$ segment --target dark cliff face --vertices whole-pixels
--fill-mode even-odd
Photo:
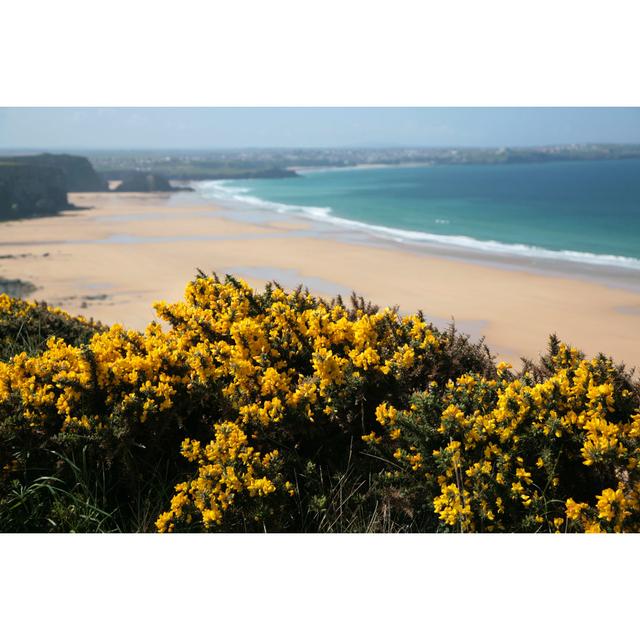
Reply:
[[[65,154],[46,154],[0,158],[0,162],[7,162],[14,165],[27,165],[31,167],[47,167],[61,170],[64,176],[67,192],[100,192],[108,190],[108,185],[96,172],[87,158]]]
[[[66,177],[62,169],[50,166],[19,163],[13,164],[6,162],[0,161],[0,220],[35,215],[53,214],[70,207],[67,198]]]

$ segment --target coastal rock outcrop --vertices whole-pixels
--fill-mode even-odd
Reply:
[[[58,169],[63,172],[66,190],[70,192],[102,192],[108,190],[108,185],[97,173],[87,158],[68,154],[53,154],[45,153],[40,155],[18,156],[0,158],[0,163],[5,162],[15,165],[26,165],[32,167],[48,167]]]
[[[62,169],[57,167],[0,160],[0,220],[23,217],[31,215],[42,215],[53,214],[70,207],[67,197],[66,178]]]
[[[139,172],[134,172],[125,175],[120,184],[114,190],[118,192],[169,192],[185,190],[193,190],[188,188],[180,188],[172,186],[168,179],[160,174]]]

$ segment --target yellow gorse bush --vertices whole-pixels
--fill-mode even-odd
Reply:
[[[145,440],[172,421],[176,431],[185,424],[185,409],[206,397],[214,439],[207,444],[191,438],[184,441],[181,454],[197,466],[195,478],[179,485],[170,510],[158,517],[158,529],[163,531],[198,522],[207,527],[221,524],[224,513],[243,497],[263,496],[279,491],[290,498],[292,484],[274,471],[278,457],[277,442],[296,448],[296,429],[326,429],[342,404],[353,404],[352,390],[376,376],[379,385],[402,374],[407,367],[431,357],[438,349],[438,338],[421,316],[401,319],[393,309],[370,314],[363,309],[349,311],[341,304],[327,304],[302,291],[287,293],[277,286],[258,298],[245,282],[231,278],[225,283],[201,276],[187,287],[184,303],[155,305],[160,318],[172,324],[168,331],[152,323],[143,334],[115,326],[92,337],[85,346],[71,346],[61,339],[51,338],[42,354],[30,357],[21,353],[0,368],[0,410],[19,412],[23,428],[53,433],[81,433],[127,424],[136,438]],[[213,411],[210,398],[216,398]]]
[[[432,485],[434,510],[441,522],[455,530],[472,531],[548,530],[553,531],[637,531],[640,526],[640,476],[637,469],[640,452],[640,415],[635,392],[621,384],[619,372],[607,358],[582,359],[577,351],[560,344],[551,361],[552,372],[544,381],[536,382],[530,374],[516,379],[503,375],[506,367],[499,366],[497,380],[476,375],[464,375],[448,383],[439,398],[431,390],[414,396],[411,407],[400,413],[382,404],[377,414],[379,424],[389,427],[391,414],[394,428],[385,434],[385,443],[394,449],[395,458],[424,482]],[[419,452],[420,464],[414,464]]]
[[[82,317],[73,317],[65,312],[42,303],[36,303],[14,298],[4,294],[0,294],[0,360],[5,360],[24,350],[32,352],[39,349],[46,338],[52,335],[64,335],[70,344],[77,344],[84,341],[93,334],[104,329],[99,323],[95,323]]]
[[[157,311],[189,344],[190,361],[201,382],[213,379],[220,381],[223,395],[236,414],[234,422],[226,422],[224,432],[215,424],[216,438],[205,450],[199,442],[188,444],[200,451],[218,451],[218,442],[230,428],[240,443],[259,443],[260,453],[252,446],[226,450],[227,463],[222,468],[211,464],[219,455],[192,456],[198,463],[198,478],[179,486],[179,511],[173,508],[158,518],[159,531],[170,530],[196,514],[206,527],[221,523],[225,511],[243,496],[265,495],[279,491],[288,496],[292,491],[292,480],[284,480],[278,464],[274,472],[274,461],[279,462],[279,449],[264,446],[268,441],[295,448],[305,436],[296,439],[296,431],[325,429],[342,404],[353,402],[353,390],[364,383],[366,376],[378,376],[379,381],[399,375],[406,362],[404,355],[409,347],[413,359],[428,358],[438,349],[438,341],[430,327],[419,317],[400,319],[396,311],[386,309],[380,313],[350,312],[341,304],[330,305],[319,301],[307,293],[288,293],[277,287],[268,291],[268,304],[259,303],[243,281],[230,281],[223,285],[212,280],[200,278],[188,288],[185,302],[174,305],[158,304]],[[256,469],[264,474],[256,478]]]
[[[79,320],[83,322],[88,322],[85,318],[81,317],[74,318],[64,311],[50,306],[41,304],[12,297],[3,293],[0,296],[0,316],[9,316],[13,318],[24,319],[28,318],[33,311],[42,307],[53,314],[67,320]]]
[[[501,531],[631,531],[639,527],[638,441],[640,425],[637,391],[626,376],[607,359],[585,360],[564,345],[556,345],[544,371],[534,368],[518,377],[451,332],[437,332],[420,314],[401,317],[395,309],[376,310],[355,299],[350,309],[340,301],[325,302],[300,289],[289,293],[274,284],[257,294],[242,280],[199,277],[187,286],[184,302],[155,304],[164,326],[152,322],[143,334],[115,325],[108,329],[77,320],[91,331],[81,340],[65,340],[54,331],[40,352],[18,354],[0,364],[0,456],[7,480],[29,458],[50,447],[93,446],[94,456],[111,464],[118,500],[129,500],[134,480],[162,464],[171,470],[174,490],[154,522],[158,531],[209,530],[298,530],[309,509],[327,510],[325,497],[318,497],[314,468],[331,473],[349,469],[366,478],[366,499],[396,511],[406,530]],[[35,310],[0,296],[0,316],[12,327],[13,317]]]

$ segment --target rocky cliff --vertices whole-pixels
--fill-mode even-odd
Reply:
[[[67,191],[72,192],[81,192],[108,191],[108,185],[96,172],[87,158],[66,154],[53,154],[45,153],[31,156],[17,156],[0,158],[0,162],[6,162],[24,165],[56,168],[63,172]]]
[[[57,167],[20,162],[14,163],[5,160],[0,160],[0,220],[27,216],[53,214],[70,207],[67,199],[66,176],[62,169]]]

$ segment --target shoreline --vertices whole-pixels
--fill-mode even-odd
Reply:
[[[541,247],[516,244],[512,245],[496,241],[480,241],[470,237],[441,234],[442,239],[433,234],[371,224],[327,213],[330,208],[315,206],[295,205],[266,200],[259,196],[244,192],[236,193],[232,189],[242,189],[241,184],[234,184],[228,192],[223,188],[221,194],[202,194],[196,182],[191,182],[196,195],[206,201],[214,203],[233,217],[251,212],[255,218],[259,210],[266,219],[285,216],[309,225],[318,234],[334,235],[341,241],[368,246],[394,248],[428,256],[437,256],[444,259],[461,260],[474,264],[562,277],[577,278],[640,293],[640,268],[635,265],[639,260],[622,256],[610,256],[569,251],[549,250]],[[224,180],[203,182],[217,182],[221,184],[235,181]],[[626,265],[625,259],[635,264]],[[515,251],[516,247],[526,251]]]
[[[484,335],[493,353],[517,366],[520,356],[534,358],[545,349],[549,333],[556,332],[560,338],[592,356],[601,351],[630,365],[640,365],[640,345],[635,338],[640,310],[640,288],[617,282],[613,274],[604,279],[585,273],[554,273],[524,264],[496,264],[455,254],[419,249],[387,241],[369,243],[330,224],[330,229],[303,218],[204,200],[199,193],[180,192],[164,194],[131,194],[97,193],[69,194],[74,205],[94,208],[73,210],[57,216],[3,223],[0,253],[15,257],[0,261],[0,277],[30,281],[39,288],[28,297],[45,301],[68,311],[141,330],[155,317],[151,303],[161,299],[172,301],[181,300],[185,287],[199,268],[208,273],[233,273],[259,288],[273,278],[289,289],[301,283],[322,297],[349,296],[352,290],[382,307],[398,305],[404,314],[423,309],[427,318],[443,329],[453,318],[459,330],[477,339]]]

